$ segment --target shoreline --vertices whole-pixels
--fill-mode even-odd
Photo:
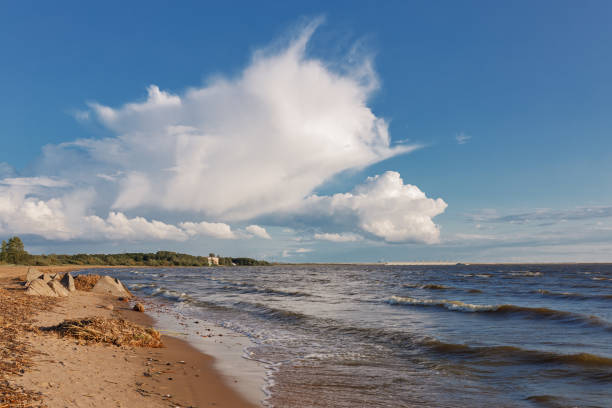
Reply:
[[[31,360],[33,364],[18,375],[7,378],[10,383],[41,397],[41,403],[49,407],[81,406],[118,407],[187,407],[212,406],[232,408],[261,406],[245,399],[215,367],[215,357],[201,352],[183,339],[165,335],[161,337],[165,348],[137,348],[100,344],[84,345],[75,340],[37,331],[17,334],[26,347],[22,350]],[[55,298],[55,305],[45,310],[41,310],[28,317],[34,320],[34,327],[48,327],[59,323],[64,320],[96,316],[121,318],[146,326],[153,326],[154,318],[148,314],[132,311],[128,304],[115,298],[94,293],[77,291],[67,298]],[[12,296],[23,296],[26,303],[28,298],[17,279],[24,277],[28,266],[0,266],[0,287]],[[47,272],[64,272],[86,269],[77,265],[42,267],[36,269]]]

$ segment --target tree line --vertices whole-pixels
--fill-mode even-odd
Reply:
[[[0,263],[16,264],[38,266],[63,265],[105,265],[114,266],[118,265],[137,266],[209,266],[209,256],[198,256],[168,251],[158,251],[154,253],[130,253],[108,254],[77,254],[71,255],[59,254],[37,255],[30,254],[25,250],[24,245],[19,237],[12,237],[8,241],[3,241],[0,253]],[[217,255],[220,266],[232,266],[237,265],[252,266],[271,265],[265,261],[242,257],[222,257]]]

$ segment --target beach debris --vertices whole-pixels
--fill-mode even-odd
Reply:
[[[55,332],[64,337],[72,337],[83,341],[87,344],[98,343],[107,343],[119,346],[145,347],[158,348],[163,347],[160,333],[154,329],[141,326],[122,319],[109,319],[98,317],[90,317],[90,318],[71,320],[66,320],[56,326],[45,328],[42,330]]]
[[[31,282],[25,292],[27,295],[44,296],[53,297],[57,297],[58,295],[53,289],[52,287],[48,285],[46,281],[42,279],[37,279]]]
[[[72,292],[76,291],[76,287],[75,284],[74,279],[70,273],[69,272],[65,274],[64,274],[60,281],[65,288],[70,292]]]
[[[108,294],[115,296],[128,297],[131,295],[127,290],[123,284],[117,279],[109,276],[102,276],[91,290],[92,292]]]
[[[133,310],[139,312],[143,312],[145,311],[144,306],[140,303],[136,303],[133,308]]]
[[[74,279],[75,286],[77,290],[86,291],[91,291],[101,277],[100,275],[90,274],[92,275],[77,275]]]
[[[11,381],[11,377],[20,376],[32,365],[31,357],[34,355],[28,343],[26,334],[36,329],[32,326],[32,318],[38,310],[47,309],[53,305],[55,300],[48,297],[34,297],[26,296],[24,291],[19,292],[0,289],[0,407],[23,407],[40,406],[41,396],[37,393],[27,390]]]
[[[60,297],[65,297],[70,295],[70,292],[61,284],[59,280],[52,280],[46,284]]]

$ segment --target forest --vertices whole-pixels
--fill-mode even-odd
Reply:
[[[220,266],[258,266],[271,265],[268,262],[244,257],[224,257],[212,254],[208,256],[198,256],[168,251],[158,251],[154,253],[129,253],[107,254],[76,254],[72,255],[58,254],[39,255],[29,254],[25,249],[23,241],[16,236],[2,242],[0,253],[0,263],[38,266],[61,265],[101,265],[116,266],[120,265],[133,266],[210,266],[210,257],[218,257]]]

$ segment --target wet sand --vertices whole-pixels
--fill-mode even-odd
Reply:
[[[162,337],[165,347],[160,349],[121,347],[97,344],[84,345],[73,339],[59,338],[56,334],[41,332],[23,332],[22,336],[34,365],[20,375],[9,379],[13,384],[41,394],[43,404],[49,407],[193,407],[252,407],[259,406],[245,400],[228,385],[226,380],[213,368],[214,358],[198,351],[182,340],[167,336]],[[56,305],[33,316],[35,327],[45,327],[55,325],[66,319],[71,319],[95,316],[106,317],[121,317],[143,325],[152,325],[152,320],[148,315],[132,311],[128,304],[103,295],[78,291],[69,297],[57,299]],[[0,286],[19,297],[23,288],[17,280],[25,275],[28,267],[14,267],[0,266]],[[37,269],[52,272],[80,269],[80,267],[53,267]],[[113,310],[109,310],[108,305],[113,305]]]

